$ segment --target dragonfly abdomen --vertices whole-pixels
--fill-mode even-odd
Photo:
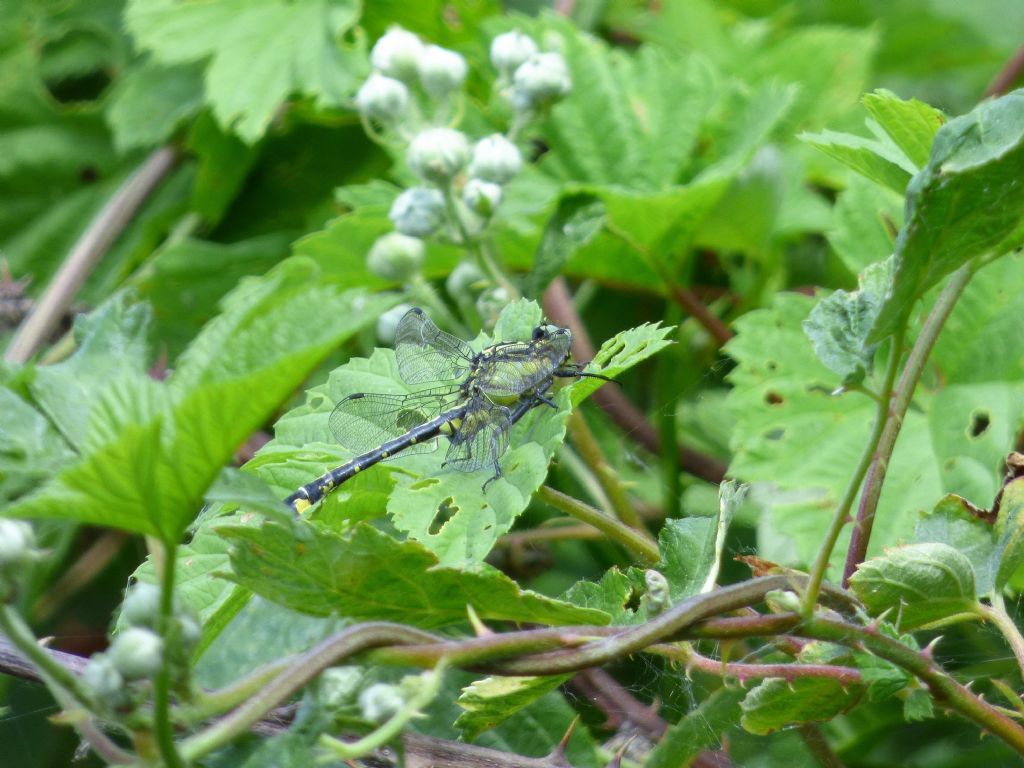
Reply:
[[[411,429],[404,434],[383,443],[373,450],[363,454],[326,473],[310,483],[301,487],[284,500],[297,514],[315,504],[339,485],[350,479],[360,472],[373,466],[411,447],[450,432],[452,423],[461,420],[469,405],[464,404]]]

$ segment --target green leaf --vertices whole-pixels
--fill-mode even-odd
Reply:
[[[861,102],[873,118],[918,169],[924,166],[928,160],[934,136],[944,122],[944,116],[940,111],[916,99],[903,100],[890,91],[883,89],[879,89],[862,97]]]
[[[150,353],[148,337],[151,331],[152,313],[147,305],[130,303],[126,294],[120,293],[91,314],[77,317],[74,329],[76,349],[71,357],[57,364],[37,367],[30,389],[35,400],[69,442],[80,451],[84,441],[91,409],[112,381],[120,376],[143,372],[148,365]]]
[[[995,553],[997,565],[994,588],[1001,591],[1024,562],[1024,477],[1019,477],[1004,485],[994,531],[996,539]]]
[[[202,3],[180,2],[173,0],[132,0],[125,11],[125,24],[140,48],[151,51],[158,61],[173,64],[207,61],[205,73],[206,98],[221,125],[232,130],[250,144],[261,138],[280,104],[294,92],[310,94],[323,104],[337,105],[354,89],[361,66],[359,57],[339,47],[337,40],[357,22],[359,5],[351,0],[299,0],[290,3],[279,0],[216,0]]]
[[[669,55],[646,45],[633,54],[614,49],[563,24],[551,24],[560,36],[573,83],[572,93],[554,108],[543,132],[552,151],[546,155],[541,168],[560,180],[619,186],[624,189],[656,191],[676,183],[687,164],[702,121],[714,102],[715,79],[710,68],[700,57]]]
[[[683,768],[692,764],[692,760],[702,751],[716,747],[724,741],[723,735],[739,722],[741,712],[740,703],[747,693],[739,688],[719,688],[669,728],[648,756],[643,768]]]
[[[866,269],[859,279],[860,290],[850,293],[839,289],[816,304],[802,325],[819,359],[830,369],[840,375],[845,386],[860,383],[872,370],[876,344],[867,344],[867,339],[891,283],[891,261],[887,260]]]
[[[455,722],[455,727],[460,729],[465,740],[472,741],[485,731],[490,729],[559,686],[572,676],[567,674],[538,677],[491,677],[477,681],[463,689],[457,703],[465,710]]]
[[[220,221],[240,191],[249,171],[257,160],[258,152],[219,126],[208,111],[203,111],[193,123],[187,139],[188,147],[197,157],[199,161],[190,204],[208,223],[216,223]]]
[[[547,286],[561,271],[565,263],[575,250],[589,242],[604,224],[605,206],[591,194],[580,194],[563,197],[547,222],[535,256],[533,269],[528,279],[527,295],[539,297]]]
[[[968,114],[951,120],[936,133],[928,165],[915,176],[907,190],[906,221],[896,242],[896,268],[893,290],[880,314],[870,340],[876,341],[893,332],[899,319],[926,290],[963,265],[982,255],[998,256],[1016,245],[1024,234],[1019,230],[1024,212],[1024,183],[1020,172],[1024,164],[1024,89],[992,101],[984,102]]]
[[[306,260],[285,261],[267,277],[241,284],[224,302],[224,313],[207,325],[182,356],[172,378],[165,386],[137,374],[115,377],[90,417],[81,462],[59,473],[50,483],[6,511],[11,515],[67,518],[148,534],[174,543],[200,508],[205,492],[242,441],[257,428],[339,341],[355,333],[390,300],[343,293],[318,284],[316,272]],[[335,319],[332,323],[309,324],[306,309],[311,306]]]
[[[988,594],[995,584],[993,526],[975,514],[976,508],[958,495],[949,494],[940,500],[932,510],[922,515],[918,521],[914,539],[919,543],[931,542],[945,544],[957,550],[971,562],[975,576],[976,593],[978,597]]]
[[[581,607],[599,610],[611,617],[611,625],[630,625],[642,622],[646,617],[646,609],[640,598],[645,590],[642,572],[634,568],[629,568],[624,574],[616,565],[604,572],[599,582],[581,580],[568,589],[564,595],[565,599]]]
[[[512,580],[484,563],[464,570],[442,566],[431,552],[416,541],[399,542],[365,524],[357,524],[346,537],[297,521],[294,531],[269,521],[257,528],[242,526],[222,526],[216,530],[232,544],[231,555],[233,578],[252,591],[296,611],[323,616],[334,614],[360,620],[393,620],[425,627],[437,627],[464,622],[468,605],[473,607],[481,618],[551,624],[600,623],[607,620],[605,613],[584,609],[519,588]]]
[[[892,548],[883,556],[870,559],[860,565],[849,581],[851,588],[870,613],[876,616],[891,610],[890,618],[903,631],[964,618],[962,614],[976,614],[978,607],[975,595],[975,579],[970,560],[951,546],[938,543],[924,543]]]
[[[205,323],[216,315],[219,302],[244,277],[261,274],[287,256],[290,237],[284,234],[275,233],[230,244],[224,244],[184,237],[158,250],[149,261],[145,268],[131,279],[130,284],[139,296],[152,306],[156,333],[172,354],[180,353],[197,334]]]
[[[835,679],[816,677],[798,677],[791,681],[776,678],[766,680],[749,691],[741,703],[743,713],[741,724],[748,731],[755,734],[767,734],[794,724],[827,721],[856,705],[864,689],[859,686],[845,686]]]
[[[196,114],[202,106],[203,98],[202,68],[195,64],[168,66],[149,61],[130,67],[118,80],[107,107],[107,117],[118,151],[123,153],[138,148],[156,146],[170,138],[180,123]]]
[[[73,459],[73,454],[65,441],[45,417],[10,389],[0,386],[0,413],[4,414],[0,431],[0,504],[16,498],[43,482],[58,469]]]
[[[934,715],[934,705],[932,697],[927,690],[919,688],[910,692],[903,702],[903,716],[907,722],[916,722],[932,718]]]
[[[902,224],[902,195],[897,196],[887,189],[860,177],[852,177],[848,187],[840,194],[834,210],[834,226],[827,234],[829,242],[849,271],[857,275],[871,264],[885,260],[893,253],[895,233]]]
[[[895,145],[887,141],[868,139],[851,134],[834,132],[827,130],[817,134],[803,133],[799,138],[867,178],[891,189],[899,194],[903,194],[916,168]]]

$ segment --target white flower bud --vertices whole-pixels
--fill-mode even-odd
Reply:
[[[20,520],[0,519],[0,569],[9,566],[19,566],[32,560],[35,556],[35,535],[32,526],[28,523]]]
[[[480,140],[474,145],[472,158],[469,168],[469,173],[474,177],[499,184],[504,184],[510,181],[518,174],[522,167],[522,156],[516,145],[500,134],[494,134]]]
[[[423,52],[424,45],[415,34],[396,26],[389,29],[383,36],[379,38],[371,50],[370,59],[372,66],[381,73],[409,83],[417,76],[417,64]]]
[[[367,267],[372,274],[383,279],[401,282],[406,281],[419,270],[424,258],[425,246],[422,240],[396,232],[392,232],[382,236],[376,240],[367,257]]]
[[[498,35],[492,42],[490,49],[490,58],[493,65],[499,72],[507,77],[511,77],[517,68],[532,56],[538,52],[537,46],[531,37],[518,31],[512,31]]]
[[[383,345],[391,346],[394,342],[399,322],[408,311],[413,308],[411,304],[402,303],[383,313],[378,319],[376,326],[376,331],[379,342]]]
[[[91,691],[97,699],[113,708],[118,708],[127,703],[130,699],[125,679],[116,668],[106,653],[96,653],[91,656],[82,673],[82,681],[85,687]]]
[[[479,292],[482,287],[486,285],[486,278],[482,271],[471,261],[463,261],[458,264],[446,280],[446,288],[449,295],[456,300]]]
[[[476,307],[484,326],[490,330],[494,327],[501,312],[511,301],[509,293],[504,287],[499,286],[486,289],[477,299]]]
[[[406,86],[397,79],[374,73],[367,80],[360,88],[356,96],[356,104],[360,113],[367,118],[373,118],[386,122],[394,121],[405,115],[409,101],[409,92]]]
[[[571,89],[571,81],[565,59],[559,53],[540,53],[533,56],[517,68],[513,77],[514,92],[513,103],[517,108],[532,107],[554,101],[566,95]]]
[[[148,678],[154,676],[160,668],[163,651],[163,640],[153,631],[137,627],[131,627],[116,635],[108,651],[111,663],[124,678],[130,680]]]
[[[378,723],[385,721],[401,709],[405,703],[398,686],[384,683],[375,683],[364,690],[360,695],[358,701],[364,719],[371,722]]]
[[[456,52],[434,45],[429,45],[423,51],[418,61],[418,71],[420,80],[426,92],[435,97],[442,97],[459,88],[465,80],[467,73],[467,65],[465,59]]]
[[[440,227],[444,219],[445,211],[444,197],[439,190],[422,187],[414,187],[404,191],[396,198],[389,211],[389,217],[394,224],[397,231],[404,235],[422,238],[428,236]]]
[[[502,189],[499,184],[471,177],[464,187],[462,194],[463,201],[470,210],[486,218],[491,216],[502,200]]]
[[[159,589],[156,585],[143,582],[139,582],[131,588],[126,597],[122,606],[122,617],[128,625],[140,627],[155,628],[158,620],[160,596]]]
[[[418,134],[411,142],[408,153],[408,163],[413,172],[422,178],[440,184],[447,183],[467,165],[470,155],[470,148],[466,136],[457,130],[446,128],[430,128]]]

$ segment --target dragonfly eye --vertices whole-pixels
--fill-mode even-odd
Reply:
[[[532,335],[532,339],[535,341],[545,338],[547,336],[547,332],[545,326],[537,326],[533,331]]]

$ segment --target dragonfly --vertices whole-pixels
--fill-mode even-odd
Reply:
[[[358,473],[396,456],[436,451],[440,437],[447,438],[449,445],[442,468],[468,472],[491,466],[494,474],[483,484],[483,491],[502,475],[500,459],[508,447],[511,427],[537,405],[556,406],[548,394],[556,379],[590,377],[609,381],[608,377],[583,370],[583,365],[569,362],[571,334],[568,328],[547,324],[537,325],[528,341],[499,342],[476,353],[468,343],[438,328],[421,308],[412,308],[402,317],[396,329],[395,353],[399,376],[408,386],[439,385],[408,394],[354,393],[337,404],[327,421],[331,432],[339,443],[358,455],[302,487],[284,500],[299,514]]]

